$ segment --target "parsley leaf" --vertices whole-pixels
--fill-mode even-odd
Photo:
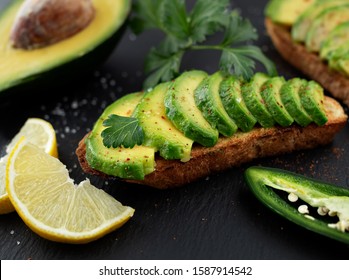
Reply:
[[[179,70],[181,61],[182,60],[183,52],[179,51],[179,46],[176,45],[176,40],[173,36],[168,36],[162,44],[157,48],[152,48],[147,57],[145,63],[145,73],[150,74],[147,78],[144,83],[144,87],[147,88],[153,87],[155,85],[159,82],[163,82],[168,81],[179,74]]]
[[[108,117],[103,123],[107,128],[102,131],[101,135],[103,139],[103,145],[109,148],[111,147],[116,148],[118,147],[132,148],[136,145],[142,145],[144,137],[144,133],[142,129],[139,124],[138,119],[130,117],[124,117],[113,114],[108,116]]]
[[[192,10],[189,17],[190,18],[190,22],[192,38],[193,42],[202,42],[206,40],[207,36],[211,35],[218,31],[222,30],[227,24],[229,20],[229,16],[227,7],[229,6],[229,0],[211,1],[213,0],[197,0],[195,5]]]
[[[133,5],[133,9],[136,15],[133,19],[131,23],[131,27],[133,31],[137,34],[142,33],[145,29],[149,29],[156,28],[162,29],[161,20],[162,16],[163,0],[142,0],[137,2]]]
[[[182,41],[186,41],[190,35],[190,28],[189,23],[187,17],[186,9],[184,0],[175,0],[167,1],[165,0],[162,7],[163,11],[161,20],[166,33],[171,35]]]
[[[253,41],[258,39],[258,35],[256,30],[248,19],[245,19],[240,16],[236,10],[231,12],[231,14],[229,18],[229,21],[226,27],[224,38],[221,44],[225,46],[228,46],[232,44],[242,43],[249,40]]]
[[[145,72],[148,76],[144,84],[145,88],[153,87],[160,82],[168,81],[174,78],[179,74],[181,62],[183,57],[187,51],[198,50],[206,50],[219,51],[222,53],[218,69],[227,74],[233,74],[241,76],[245,79],[249,79],[253,75],[257,62],[261,63],[265,68],[268,74],[272,76],[277,74],[276,68],[272,61],[265,56],[259,47],[250,44],[259,38],[255,29],[249,20],[241,18],[237,11],[231,11],[230,0],[197,0],[191,11],[187,11],[186,0],[135,0],[135,13],[131,21],[131,26],[134,32],[143,31],[147,29],[157,29],[163,32],[165,36],[163,41],[158,46],[151,49],[145,61]],[[207,45],[203,44],[209,36],[219,34],[220,31],[224,31],[222,40],[219,44]]]

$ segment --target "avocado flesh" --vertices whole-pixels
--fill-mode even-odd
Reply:
[[[222,81],[220,85],[219,92],[222,102],[228,114],[242,131],[247,132],[251,130],[255,125],[257,121],[250,112],[247,108],[245,103],[242,97],[241,90],[242,81],[235,76],[231,76],[226,78]]]
[[[305,44],[308,51],[313,52],[319,52],[321,47],[322,42],[327,38],[331,31],[332,31],[340,24],[344,22],[349,21],[349,4],[347,4],[326,9],[315,19],[312,25],[306,38]]]
[[[266,7],[265,12],[266,16],[270,18],[275,22],[286,25],[291,26],[296,20],[302,12],[306,10],[306,9],[317,0],[291,0],[293,1],[287,0],[271,0]]]
[[[197,70],[185,72],[178,77],[169,88],[166,94],[165,99],[166,116],[175,126],[179,130],[183,132],[185,136],[204,146],[214,146],[218,140],[219,135],[218,130],[214,129],[204,117],[201,111],[197,107],[195,103],[194,92],[201,82],[207,77],[207,73]]]
[[[299,92],[301,88],[307,85],[307,81],[299,78],[294,78],[289,80],[281,86],[280,93],[281,99],[285,107],[288,112],[294,119],[298,124],[304,127],[310,124],[312,121],[311,117],[307,113],[303,107],[300,99]]]
[[[190,157],[193,141],[182,134],[168,119],[165,112],[164,99],[170,83],[164,83],[157,86],[145,95],[137,106],[133,115],[133,117],[137,118],[141,127],[142,127],[145,135],[143,145],[146,146],[155,148],[163,158],[170,160],[171,159],[179,159],[184,162],[190,160]]]
[[[349,67],[348,69],[349,61],[349,42],[348,42],[343,45],[334,51],[330,53],[328,60],[328,64],[330,68],[335,70],[347,76],[349,76]]]
[[[238,128],[234,121],[230,118],[224,107],[221,99],[219,93],[219,89],[220,85],[223,80],[223,75],[219,72],[207,77],[203,80],[195,91],[194,96],[196,105],[200,110],[203,114],[206,120],[210,123],[212,127],[217,128],[220,133],[225,136],[231,136],[236,132]]]
[[[23,2],[22,0],[16,0],[0,15],[0,96],[7,90],[24,85],[23,89],[28,86],[35,84],[35,88],[43,85],[52,84],[56,80],[58,75],[49,75],[58,68],[65,68],[60,70],[59,75],[69,78],[84,70],[92,67],[103,60],[110,52],[114,48],[118,34],[126,19],[130,10],[131,4],[131,0],[93,0],[93,4],[96,10],[96,15],[92,22],[83,30],[75,35],[64,40],[49,46],[33,50],[24,50],[11,47],[10,37],[10,33],[14,19],[19,8]],[[48,78],[54,80],[48,82]],[[111,44],[107,46],[104,44]]]
[[[143,98],[143,93],[132,93],[124,96],[107,107],[95,124],[91,132],[85,141],[86,147],[86,158],[91,168],[98,170],[108,175],[128,179],[143,180],[144,176],[154,171],[155,167],[155,163],[154,156],[155,152],[154,148],[143,146],[135,146],[132,148],[108,148],[104,146],[101,134],[104,129],[103,122],[109,115],[114,114],[121,116],[130,117],[138,103]]]
[[[253,76],[250,82],[247,83],[242,86],[242,96],[246,105],[248,109],[261,126],[266,128],[274,126],[275,122],[272,116],[268,110],[264,101],[260,93],[262,85],[270,78],[268,76],[262,73],[258,73]]]
[[[344,47],[348,50],[349,40],[349,22],[344,22],[336,27],[321,44],[320,54],[320,58],[329,60],[333,54],[335,54],[336,50],[337,50]]]
[[[305,86],[300,88],[299,93],[300,98],[302,106],[315,123],[320,126],[325,124],[328,120],[324,110],[324,105],[323,107],[324,99],[324,95],[323,88],[317,83],[313,81],[309,81]]]
[[[273,77],[266,81],[263,85],[261,91],[261,95],[265,102],[266,106],[268,110],[271,114],[276,122],[280,125],[284,127],[290,126],[294,120],[288,112],[285,107],[281,99],[280,92],[281,87],[283,86],[285,82],[284,78],[280,77]]]
[[[318,0],[310,6],[299,16],[295,22],[292,27],[291,34],[294,41],[299,42],[305,42],[308,33],[316,17],[328,8],[335,7],[343,4],[348,3],[348,0]]]
[[[349,77],[349,49],[346,53],[339,57],[330,61],[330,67]]]

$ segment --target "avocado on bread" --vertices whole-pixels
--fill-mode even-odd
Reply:
[[[258,72],[249,82],[229,76],[224,78],[220,73],[209,75],[201,71],[186,71],[174,81],[160,84],[148,92],[128,94],[111,104],[97,121],[92,130],[80,142],[76,152],[82,167],[85,172],[102,176],[118,177],[124,180],[163,189],[184,185],[198,179],[257,158],[292,152],[296,150],[313,148],[331,142],[336,133],[345,126],[347,118],[340,104],[333,99],[323,95],[322,89],[317,83],[302,80],[296,84],[294,78],[288,81],[280,77],[268,77]],[[246,119],[246,115],[256,120],[255,125],[234,130],[231,136],[226,136],[218,130],[217,123],[208,120],[209,106],[201,106],[200,102],[209,102],[213,112],[223,111],[225,117],[230,116],[226,112],[233,112],[228,104],[248,103],[247,98],[255,95],[261,97],[267,111],[277,103],[278,109],[271,113],[274,126],[262,127],[258,109],[256,114],[243,107],[246,114],[235,116],[235,119]],[[144,132],[143,145],[136,145],[132,148],[118,147],[105,147],[101,133],[106,129],[105,120],[113,114],[132,117],[138,121]],[[197,133],[188,134],[188,129],[196,126],[195,121],[200,126],[202,137],[212,134],[222,136],[210,140],[210,146],[202,144]],[[283,102],[282,91],[292,91],[294,97],[289,97],[287,107]],[[223,102],[219,96],[226,96],[228,91],[237,93],[231,93],[231,99],[238,98],[235,102]],[[249,95],[238,95],[243,88],[252,83],[259,84],[250,88]],[[299,121],[291,115],[301,110],[308,120],[304,121],[305,117]],[[277,120],[285,118],[287,116],[288,123],[283,126],[277,124]],[[235,86],[228,90],[228,84]],[[173,118],[180,113],[180,118]],[[232,117],[231,123],[236,123]],[[288,108],[295,108],[289,112]],[[197,78],[192,80],[187,77]],[[269,90],[275,85],[275,89]]]
[[[278,4],[287,6],[296,1],[290,0],[281,1],[271,0],[266,9],[266,18],[265,23],[267,31],[274,45],[284,59],[312,79],[318,82],[336,98],[337,98],[349,106],[349,38],[347,30],[349,22],[349,0],[319,0],[315,1],[302,10],[300,5],[297,9],[299,15],[295,17],[290,21],[286,12],[274,15],[272,10],[268,8],[274,2],[281,2]]]

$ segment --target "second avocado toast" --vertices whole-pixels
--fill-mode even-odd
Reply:
[[[349,19],[349,0],[314,0],[310,1],[298,0],[270,0],[265,10],[266,19],[265,24],[267,31],[273,43],[278,51],[285,60],[310,78],[318,82],[336,98],[343,102],[348,106],[349,102],[349,39],[348,35]]]

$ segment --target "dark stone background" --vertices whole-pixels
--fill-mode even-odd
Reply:
[[[258,160],[202,180],[176,190],[160,191],[146,187],[127,184],[114,180],[105,181],[92,176],[88,176],[97,187],[102,188],[124,204],[136,208],[135,216],[120,229],[95,242],[82,246],[59,244],[43,239],[28,229],[16,213],[0,216],[0,259],[7,259],[338,259],[347,258],[347,246],[309,231],[296,225],[273,213],[259,202],[248,189],[244,181],[243,172],[249,165],[259,165],[283,168],[336,184],[348,187],[348,164],[349,148],[348,144],[349,130],[348,125],[336,138],[331,145],[309,151],[302,151],[288,155]],[[158,42],[161,37],[155,32],[147,32],[140,36],[135,36],[127,30],[120,43],[107,61],[102,65],[68,82],[57,79],[53,87],[45,90],[29,91],[0,100],[0,154],[4,153],[6,145],[23,124],[28,117],[39,117],[50,121],[56,130],[60,159],[70,171],[71,176],[77,183],[86,178],[79,166],[74,152],[80,139],[88,132],[105,107],[117,98],[127,93],[140,90],[144,78],[143,69],[144,58],[150,47]],[[258,43],[269,57],[275,61],[280,74],[288,78],[303,75],[283,61],[275,50],[266,34],[263,23],[263,10],[267,0],[232,1],[232,5],[240,10],[243,16],[248,17],[256,27],[260,35]],[[199,52],[185,56],[182,70],[196,68],[205,70],[211,73],[217,70],[219,54]],[[10,0],[0,0],[0,8],[4,7]]]

